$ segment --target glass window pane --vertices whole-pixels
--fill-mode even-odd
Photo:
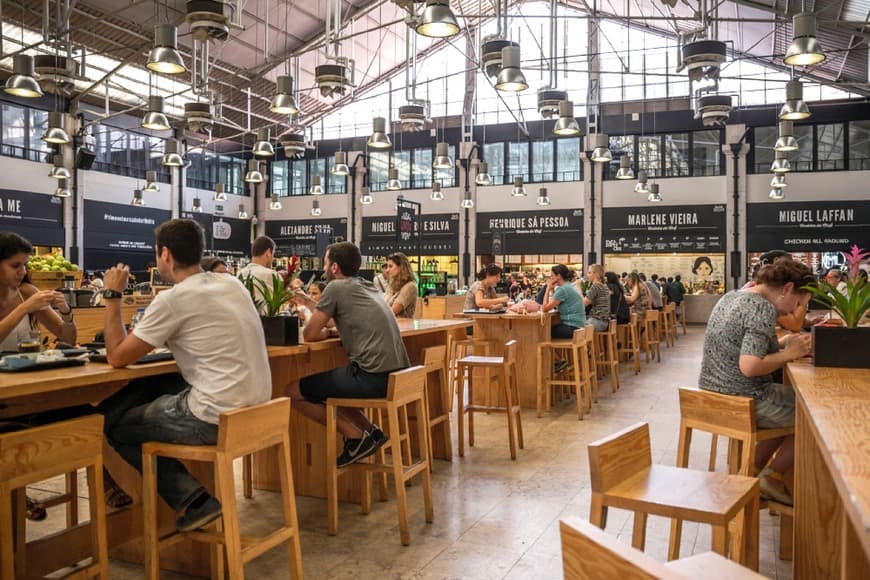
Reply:
[[[813,134],[811,125],[794,126],[794,136],[798,143],[800,150],[789,154],[789,157],[793,171],[805,171],[803,172],[813,171],[813,148],[812,146]]]
[[[435,171],[435,178],[441,182],[443,187],[448,187],[455,186],[456,173],[455,160],[455,147],[451,144],[448,148],[448,156],[454,163],[454,167],[450,169],[440,169]]]
[[[286,159],[281,161],[275,161],[270,164],[272,174],[270,182],[271,194],[281,196],[288,196],[288,181],[287,177],[288,169],[288,162]]]
[[[412,183],[411,188],[430,188],[432,184],[432,174],[433,152],[432,148],[419,148],[413,150]]]
[[[849,121],[849,170],[870,170],[870,121],[866,120],[862,121]]]
[[[554,163],[553,150],[553,141],[541,141],[533,143],[532,167],[531,182],[548,182],[553,180]]]
[[[720,174],[720,130],[715,130],[693,131],[693,176],[711,176]]]
[[[385,191],[388,176],[389,160],[389,152],[380,151],[370,153],[369,162],[370,166],[369,181],[370,192]]]
[[[638,140],[638,169],[646,172],[648,177],[661,177],[661,138],[658,136],[641,136]]]
[[[411,153],[410,149],[405,151],[395,151],[393,154],[393,167],[398,170],[398,177],[402,185],[403,190],[411,188]]]
[[[582,179],[582,165],[579,158],[580,146],[580,138],[564,138],[556,140],[556,149],[557,153],[556,160],[556,181],[577,181]]]
[[[665,176],[670,177],[689,176],[689,133],[665,134]]]
[[[513,182],[514,177],[522,176],[527,183],[529,180],[529,145],[525,142],[519,143],[509,143],[507,169],[505,178],[508,183]]]
[[[310,174],[308,186],[310,192],[311,178],[315,175],[319,175],[321,179],[321,187],[325,189],[326,181],[326,159],[322,158],[310,160],[309,165]]]
[[[329,158],[328,162],[329,172],[328,179],[329,187],[327,193],[332,193],[341,194],[346,193],[347,181],[347,177],[332,174],[331,169],[335,158]]]
[[[488,163],[488,169],[491,179],[493,185],[500,185],[505,183],[505,170],[504,147],[504,143],[496,143],[484,144],[483,149],[483,159]]]
[[[308,194],[307,160],[303,159],[297,159],[290,162],[290,195],[297,196]]]
[[[46,152],[51,151],[51,146],[41,139],[47,128],[48,124],[48,112],[32,109],[30,109],[30,138],[28,148],[33,151]],[[40,157],[38,155],[35,157],[30,156],[31,160],[39,161]]]
[[[835,124],[821,124],[816,126],[817,138],[817,147],[818,161],[817,170],[840,170],[845,169],[844,134],[846,124],[840,123]]]
[[[25,134],[26,126],[25,118],[26,112],[26,108],[4,103],[2,103],[2,134],[2,144],[24,149],[26,146]],[[4,147],[4,154],[21,155],[21,152],[7,152]]]
[[[775,157],[775,153],[773,148],[777,139],[778,127],[757,127],[753,129],[754,137],[753,149],[754,153],[754,173],[758,174],[762,174],[770,172],[770,167]]]
[[[606,178],[610,179],[614,179],[619,168],[620,161],[623,156],[627,156],[632,164],[632,168],[634,168],[634,136],[629,135],[627,136],[611,136],[609,139],[609,146],[613,156],[613,160],[608,164],[607,169]]]

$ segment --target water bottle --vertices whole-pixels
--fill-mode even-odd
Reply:
[[[136,310],[131,320],[130,327],[131,331],[142,319],[144,315],[145,311],[145,307],[141,307]]]

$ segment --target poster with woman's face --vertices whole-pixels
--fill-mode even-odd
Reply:
[[[650,254],[648,255],[607,255],[605,259],[607,269],[618,273],[636,271],[645,273],[648,277],[654,274],[666,277],[671,277],[679,273],[684,283],[703,283],[711,281],[724,281],[725,259],[723,254],[698,255],[688,254]]]
[[[698,256],[695,260],[693,265],[692,272],[695,276],[695,280],[699,282],[704,282],[711,281],[713,277],[714,268],[712,260],[707,256]]]

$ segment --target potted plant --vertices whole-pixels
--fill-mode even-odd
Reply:
[[[861,270],[861,264],[870,259],[870,251],[862,250],[855,244],[849,253],[842,253],[848,265],[845,293],[840,292],[837,288],[825,281],[820,282],[817,286],[806,286],[818,302],[822,303],[838,314],[841,320],[832,320],[814,327],[814,358],[816,366],[823,366],[857,368],[870,368],[870,358],[866,357],[867,347],[870,342],[870,325],[867,320],[862,326],[862,321],[870,309],[870,284],[865,274]]]
[[[295,293],[284,281],[281,275],[274,273],[270,284],[249,275],[239,278],[248,290],[257,309],[260,313],[267,345],[282,346],[299,344],[299,319],[294,315],[282,315],[282,308],[291,301]]]

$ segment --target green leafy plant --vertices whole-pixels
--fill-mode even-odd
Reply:
[[[865,276],[861,276],[860,265],[870,258],[870,251],[860,249],[857,245],[853,245],[849,253],[842,253],[849,266],[849,270],[846,280],[846,293],[842,293],[834,286],[823,280],[817,285],[810,285],[802,287],[814,295],[816,300],[826,305],[840,316],[847,328],[855,328],[870,309],[870,284]]]
[[[278,316],[284,305],[290,302],[295,295],[295,291],[284,283],[284,279],[277,273],[272,275],[272,281],[271,285],[262,280],[255,278],[252,281],[253,285],[259,292],[262,298],[258,300],[255,299],[255,303],[263,316],[270,317]]]

